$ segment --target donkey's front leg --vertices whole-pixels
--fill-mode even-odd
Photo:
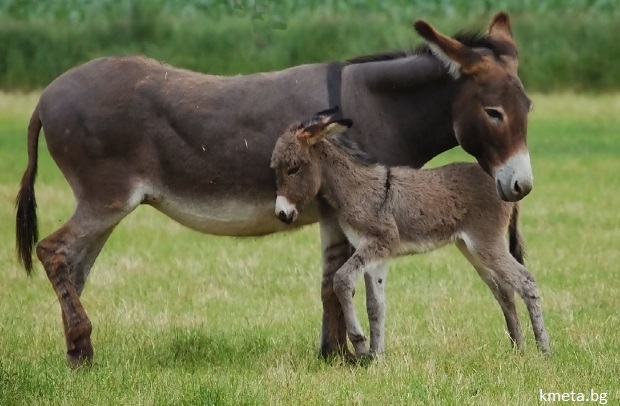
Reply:
[[[353,250],[341,229],[337,218],[333,210],[328,205],[319,203],[319,218],[323,265],[323,274],[321,288],[321,295],[323,307],[322,327],[319,348],[319,355],[325,358],[341,353],[350,358],[354,357],[347,347],[346,326],[340,302],[334,291],[333,284],[334,275],[347,260],[350,256]]]

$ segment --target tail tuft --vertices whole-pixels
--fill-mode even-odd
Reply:
[[[16,200],[16,249],[20,263],[24,266],[28,275],[32,274],[33,266],[32,253],[39,236],[36,212],[36,201],[34,187],[37,172],[38,148],[38,139],[42,124],[39,117],[37,105],[31,118],[28,130],[28,165],[22,178],[19,191]]]

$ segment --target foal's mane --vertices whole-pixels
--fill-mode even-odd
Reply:
[[[365,151],[360,148],[359,145],[352,140],[345,133],[341,133],[328,138],[327,137],[327,141],[331,143],[339,149],[354,159],[359,163],[365,166],[371,166],[377,164],[378,162],[375,158]]]
[[[471,48],[486,48],[492,51],[497,59],[500,55],[506,55],[516,57],[516,49],[505,42],[492,38],[486,33],[479,30],[461,31],[452,36],[452,38]],[[387,61],[404,58],[417,55],[433,55],[427,43],[424,43],[409,51],[389,51],[381,53],[365,55],[351,58],[344,62],[348,64],[361,64],[371,62]]]

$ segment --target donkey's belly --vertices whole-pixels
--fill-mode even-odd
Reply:
[[[253,201],[237,197],[221,197],[207,196],[203,198],[193,198],[169,195],[160,195],[151,200],[147,199],[145,203],[150,205],[186,227],[208,234],[227,236],[258,236],[288,230],[292,230],[317,221],[318,217],[314,205],[309,206],[294,224],[287,225],[278,220],[274,213],[275,199],[257,199]]]
[[[401,239],[400,243],[392,255],[394,257],[399,256],[421,254],[432,251],[457,240],[457,236],[433,236],[428,238],[405,239]],[[350,244],[357,249],[361,243],[363,238],[363,234],[354,228],[344,220],[340,219],[340,225]]]

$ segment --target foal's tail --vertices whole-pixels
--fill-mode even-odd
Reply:
[[[31,117],[28,128],[28,143],[27,147],[28,155],[28,164],[21,181],[20,188],[16,200],[16,248],[19,260],[23,265],[28,275],[30,276],[33,268],[32,253],[34,247],[38,240],[38,229],[36,211],[36,203],[34,187],[37,171],[38,149],[38,144],[39,134],[42,127],[42,123],[39,116],[39,106],[37,105]]]
[[[511,215],[509,226],[509,250],[512,255],[519,263],[524,264],[524,259],[526,255],[523,241],[519,232],[518,225],[519,207],[519,203],[513,205],[513,209]]]

